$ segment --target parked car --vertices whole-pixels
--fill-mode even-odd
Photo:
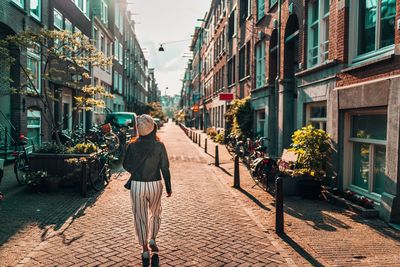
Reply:
[[[159,130],[163,125],[163,122],[158,118],[154,118],[154,121],[157,125]]]
[[[131,112],[113,112],[106,115],[105,123],[109,123],[113,126],[111,127],[124,128],[128,128],[133,136],[136,136],[136,119],[137,115],[135,113]]]

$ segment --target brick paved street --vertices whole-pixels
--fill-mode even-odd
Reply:
[[[234,194],[229,186],[225,186],[223,173],[208,164],[209,160],[175,125],[167,124],[161,132],[161,139],[165,141],[170,157],[173,182],[173,198],[163,198],[163,221],[159,238],[161,266],[289,266],[302,265],[303,261],[292,250],[284,249],[274,234],[260,226]],[[113,181],[102,194],[83,199],[72,193],[62,193],[59,200],[56,196],[36,195],[28,195],[26,204],[21,206],[19,210],[8,210],[7,206],[11,201],[11,197],[2,203],[0,225],[8,227],[18,224],[17,228],[1,241],[5,242],[0,249],[1,266],[140,266],[140,248],[136,243],[128,193],[122,186],[128,175],[124,174]],[[39,206],[46,201],[53,201],[54,205],[46,206],[42,212]],[[29,213],[23,222],[19,223],[22,217],[21,212]],[[37,217],[29,217],[36,212]]]
[[[285,229],[287,236],[280,245],[288,251],[294,249],[310,263],[317,266],[400,266],[400,231],[394,229],[380,219],[366,219],[354,213],[322,201],[311,201],[292,197],[285,199]],[[272,196],[254,185],[249,173],[245,167],[241,166],[240,173],[242,190],[234,192],[263,228],[271,232],[274,228],[274,200]],[[233,165],[232,157],[223,146],[219,146],[220,164],[221,169],[227,173],[225,181],[226,186],[232,185]],[[208,140],[210,157],[214,155],[215,144]],[[206,134],[202,134],[202,143],[203,145]]]

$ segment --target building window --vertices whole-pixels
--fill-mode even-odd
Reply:
[[[264,87],[266,78],[265,67],[265,58],[266,60],[265,53],[265,43],[266,42],[262,41],[257,44],[256,45],[255,49],[256,71],[256,88]]]
[[[60,30],[64,29],[63,28],[63,17],[61,13],[56,9],[54,9],[54,26]]]
[[[362,55],[358,60],[373,55],[377,52],[380,53],[392,48],[394,44],[395,30],[396,0],[359,0],[351,2],[351,25],[350,29],[355,29],[355,33],[350,33],[350,37],[354,37],[351,41],[351,46],[353,55],[353,59]]]
[[[240,0],[240,24],[243,24],[251,14],[251,0]]]
[[[326,131],[327,127],[327,109],[326,102],[320,102],[316,103],[313,103],[307,104],[306,109],[306,123],[307,125],[311,125],[317,129],[321,129],[325,131]]]
[[[40,55],[40,51],[39,47],[34,48],[36,49],[28,49],[27,58],[27,70],[29,71],[29,75],[30,81],[27,81],[28,85],[28,89],[30,92],[37,93],[41,93],[41,76]]]
[[[259,137],[264,137],[265,135],[264,130],[265,126],[265,122],[266,116],[265,110],[259,110],[261,111],[257,111],[257,123],[256,136]]]
[[[119,74],[119,82],[118,87],[118,91],[121,95],[123,92],[123,79],[121,74]]]
[[[65,19],[65,27],[64,27],[67,32],[68,30],[71,34],[73,31],[73,26],[71,22],[67,19]]]
[[[383,112],[376,113],[352,114],[350,117],[350,134],[349,141],[351,148],[351,177],[352,175],[351,187],[359,193],[364,194],[362,193],[378,196],[378,197],[385,191],[384,186],[386,178],[386,157],[387,123],[387,114]]]
[[[12,2],[16,4],[20,7],[24,9],[25,7],[25,1],[23,0],[12,0]]]
[[[308,6],[308,67],[323,63],[328,60],[329,46],[329,16],[330,0],[315,0],[310,2]]]
[[[265,0],[257,0],[257,20],[261,20],[265,15]]]
[[[74,0],[75,5],[87,16],[89,17],[90,14],[89,13],[90,10],[89,5],[89,0]]]
[[[28,110],[27,113],[27,138],[32,141],[35,146],[36,147],[40,146],[41,140],[41,112],[36,110]]]
[[[41,19],[41,0],[30,0],[30,8],[31,16],[32,16],[40,21]]]
[[[279,0],[269,0],[270,6],[271,9],[278,1]]]
[[[239,80],[240,80],[246,77],[246,64],[245,66],[246,60],[245,54],[246,50],[244,46],[239,52]]]
[[[103,1],[101,1],[101,21],[105,24],[107,25],[108,23],[108,8],[107,4]]]
[[[122,43],[119,43],[119,55],[118,60],[119,58],[119,62],[122,66],[123,62],[123,47]]]
[[[118,92],[118,87],[119,83],[118,81],[119,75],[117,71],[114,71],[114,82],[113,84],[114,92]]]

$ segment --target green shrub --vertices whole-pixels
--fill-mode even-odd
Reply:
[[[321,129],[317,129],[310,125],[309,125],[299,130],[295,131],[292,138],[291,150],[295,152],[298,156],[297,162],[298,170],[299,171],[305,174],[308,174],[318,179],[322,178],[326,174],[326,170],[327,162],[329,158],[331,152],[331,148],[330,137],[325,131]]]
[[[214,141],[220,144],[223,144],[225,140],[225,135],[224,131],[220,131],[215,137]]]
[[[253,111],[251,105],[250,97],[247,97],[243,99],[237,99],[233,101],[232,105],[225,115],[226,123],[227,127],[226,128],[226,136],[231,134],[242,140],[253,136]]]
[[[48,144],[44,144],[35,150],[35,152],[40,153],[53,154],[61,154],[66,152],[67,150],[67,148],[63,145],[58,145],[54,143],[46,143]]]

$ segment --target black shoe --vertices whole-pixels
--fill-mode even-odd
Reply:
[[[153,254],[153,256],[151,258],[151,267],[159,267],[159,255],[157,254]]]
[[[150,265],[150,259],[149,252],[144,252],[146,253],[142,253],[142,266],[145,267],[149,267]]]

